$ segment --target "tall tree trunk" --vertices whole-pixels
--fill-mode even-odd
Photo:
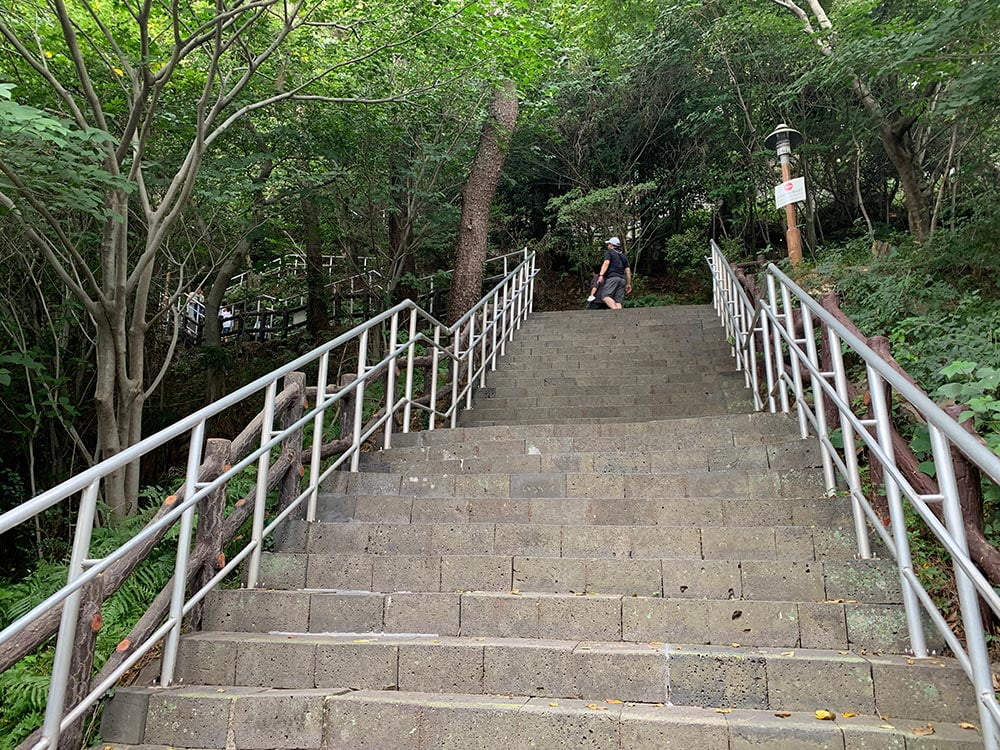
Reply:
[[[245,234],[240,240],[236,250],[222,262],[204,299],[205,316],[202,339],[202,350],[205,355],[206,381],[206,396],[208,402],[216,400],[222,396],[225,391],[225,380],[226,356],[222,350],[220,310],[226,293],[236,273],[244,266],[250,247],[249,239]],[[243,318],[244,326],[247,318]]]
[[[888,157],[896,169],[903,192],[909,231],[918,242],[924,242],[928,236],[930,225],[930,213],[925,199],[924,181],[921,177],[922,168],[917,157],[909,146],[908,138],[905,133],[900,134],[890,123],[883,123],[879,129],[883,147]]]
[[[322,245],[320,234],[319,213],[310,188],[303,188],[300,199],[306,257],[307,315],[308,329],[314,341],[318,343],[324,339],[329,328],[329,309],[326,286],[327,281],[323,266]]]
[[[489,213],[518,112],[518,101],[514,82],[508,81],[494,92],[488,116],[483,126],[475,159],[462,192],[462,210],[448,313],[450,320],[457,320],[479,299],[487,247]]]

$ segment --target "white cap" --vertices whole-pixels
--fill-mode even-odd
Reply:
[[[605,244],[609,244],[615,247],[620,247],[621,243],[618,237],[614,236],[606,240]]]

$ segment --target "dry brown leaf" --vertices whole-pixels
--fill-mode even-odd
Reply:
[[[606,703],[614,705],[622,704],[624,702],[623,701],[616,699],[608,698],[604,700]]]
[[[791,716],[791,713],[785,712],[778,712],[780,713],[776,713],[773,715],[779,718],[787,718]]]
[[[856,716],[857,716],[857,714],[853,712],[843,712],[842,715],[845,718],[852,718]]]
[[[847,655],[851,652],[844,650],[836,652],[841,655]]]
[[[725,714],[732,712],[733,708],[718,708],[714,710],[716,713]]]
[[[928,724],[923,727],[919,727],[912,729],[913,733],[920,736],[925,736],[932,735],[936,732],[932,724]]]
[[[814,713],[814,715],[817,720],[830,721],[834,720],[836,718],[836,714],[828,710],[824,709],[817,709]]]
[[[963,729],[972,730],[978,730],[977,726],[968,722],[960,722],[958,726]]]

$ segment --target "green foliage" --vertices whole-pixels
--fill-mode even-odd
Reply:
[[[971,418],[976,429],[986,440],[989,447],[1000,455],[1000,369],[990,366],[981,366],[974,362],[966,361],[956,361],[941,369],[941,374],[952,381],[936,389],[936,393],[939,397],[950,399],[966,408],[959,416],[960,422]]]

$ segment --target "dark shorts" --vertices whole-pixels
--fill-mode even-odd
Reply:
[[[604,280],[600,293],[602,298],[611,297],[616,302],[620,304],[624,300],[626,283],[624,278],[620,277],[611,277]]]

